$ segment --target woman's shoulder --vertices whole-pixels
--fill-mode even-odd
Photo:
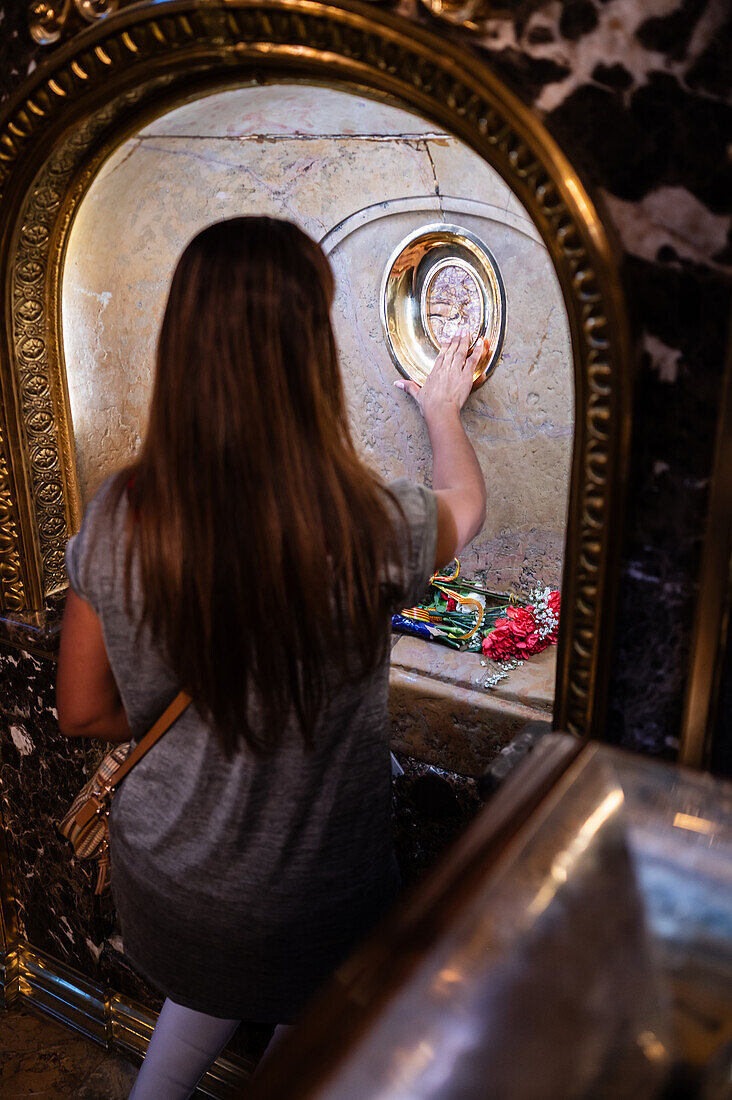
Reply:
[[[121,536],[125,529],[127,509],[126,479],[124,473],[116,473],[106,478],[86,506],[79,531],[68,541],[66,551],[66,565],[70,585],[78,595],[95,605],[94,596],[102,578],[109,579],[118,562]]]
[[[104,516],[112,516],[123,504],[125,511],[127,504],[127,494],[126,490],[129,479],[127,472],[123,470],[107,476],[102,482],[84,509],[84,522],[88,519],[96,520]]]
[[[84,542],[115,540],[119,537],[119,530],[125,526],[129,508],[127,488],[128,478],[125,472],[121,471],[107,477],[98,488],[94,495],[85,507],[81,526],[77,538]]]
[[[385,484],[384,487],[391,502],[410,527],[416,526],[421,527],[436,523],[437,509],[436,499],[433,491],[423,484],[412,481],[406,477],[401,477]]]

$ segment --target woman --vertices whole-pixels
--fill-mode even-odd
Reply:
[[[448,345],[422,389],[410,382],[395,383],[417,401],[427,422],[434,455],[434,492],[403,480],[384,487],[362,463],[350,438],[329,313],[333,295],[333,277],[320,247],[291,223],[264,218],[237,218],[207,228],[188,245],[175,272],[159,339],[155,382],[146,439],[136,462],[102,486],[66,551],[70,588],[63,624],[57,694],[59,722],[64,734],[122,741],[143,735],[183,685],[195,701],[127,778],[114,798],[110,826],[113,885],[127,957],[167,998],[133,1097],[186,1097],[242,1019],[286,1024],[396,896],[398,875],[391,843],[387,692],[390,613],[417,600],[434,568],[444,565],[482,527],[486,486],[460,420],[479,347],[468,357],[466,335]]]

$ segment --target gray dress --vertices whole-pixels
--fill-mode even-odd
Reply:
[[[295,729],[285,729],[280,749],[270,758],[258,759],[244,748],[227,762],[212,732],[192,705],[126,779],[112,801],[111,838],[113,887],[127,958],[155,987],[178,1003],[215,1016],[265,1022],[288,1022],[391,904],[400,885],[391,839],[387,659],[367,681],[333,692],[316,728],[314,750],[307,751]],[[94,608],[101,622],[107,653],[135,739],[143,735],[180,688],[148,632],[136,639],[137,621],[124,610],[125,497],[114,510],[103,506],[111,488],[107,481],[89,506],[80,532],[67,544],[67,566],[71,588]],[[404,589],[395,596],[395,607],[414,604],[433,570],[437,522],[436,499],[427,488],[400,480],[390,486],[403,507],[411,534]],[[133,570],[133,610],[141,605]],[[232,632],[246,625],[231,622]]]

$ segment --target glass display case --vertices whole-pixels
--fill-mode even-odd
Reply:
[[[509,1100],[637,1098],[729,1095],[732,1028],[732,787],[723,782],[597,744],[584,745],[566,736],[548,735],[507,780],[437,874],[407,902],[325,994],[261,1074],[251,1096],[436,1100],[482,1097]]]

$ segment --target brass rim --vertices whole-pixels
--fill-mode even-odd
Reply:
[[[479,388],[494,371],[500,360],[506,333],[507,311],[505,288],[497,261],[488,247],[476,234],[457,224],[441,222],[426,224],[409,233],[394,249],[385,266],[380,288],[380,315],[388,349],[393,362],[403,376],[422,384],[433,367],[441,346],[431,327],[427,307],[429,290],[439,272],[450,266],[462,268],[473,281],[480,297],[480,323],[470,346],[487,335],[490,340],[489,352],[481,357],[474,369],[473,390]]]

